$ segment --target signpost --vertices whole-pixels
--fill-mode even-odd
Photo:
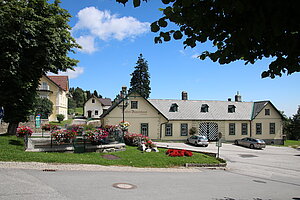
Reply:
[[[35,126],[36,128],[40,128],[41,122],[41,118],[40,114],[38,114],[35,119]]]
[[[218,141],[216,143],[217,148],[218,146],[217,158],[219,158],[220,152],[220,147],[222,147],[222,143],[221,138],[222,138],[222,134],[220,131],[218,134]]]

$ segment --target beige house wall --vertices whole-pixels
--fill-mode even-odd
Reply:
[[[49,88],[49,92],[41,91],[37,92],[41,95],[44,96],[49,96],[47,97],[53,104],[53,108],[52,113],[49,117],[49,121],[57,121],[56,115],[58,114],[62,114],[65,116],[65,120],[69,119],[68,118],[68,103],[67,92],[58,87],[58,86],[51,81],[50,81],[45,77],[43,76],[40,80],[40,89],[41,87],[43,82],[45,82],[48,84]]]
[[[156,109],[146,100],[144,98],[132,95],[128,101],[128,105],[125,110],[125,121],[128,121],[131,125],[129,128],[129,132],[134,133],[141,133],[141,123],[148,123],[149,131],[148,129],[149,135],[148,136],[153,139],[172,140],[186,140],[190,136],[189,131],[193,126],[199,131],[200,123],[208,123],[210,122],[218,124],[218,132],[221,132],[223,136],[221,137],[226,141],[232,141],[246,137],[250,137],[264,139],[282,139],[282,121],[281,116],[274,108],[271,104],[267,104],[266,109],[270,109],[270,116],[264,116],[265,108],[257,115],[255,119],[251,121],[249,120],[206,120],[208,121],[200,120],[168,120]],[[119,124],[122,120],[122,103],[121,103],[102,119],[102,125],[114,125]],[[182,122],[188,124],[188,132],[187,136],[181,136],[181,126]],[[166,136],[165,131],[166,123],[172,123],[172,136]],[[255,128],[257,123],[262,123],[262,135],[256,135]],[[275,123],[275,134],[269,134],[269,123]],[[230,123],[235,124],[235,131],[234,135],[229,135],[229,129]],[[243,122],[247,124],[247,134],[242,136],[242,126]],[[131,109],[131,101],[138,101],[138,109]]]
[[[282,139],[283,136],[282,131],[283,127],[281,115],[277,112],[271,104],[267,104],[263,110],[253,119],[252,124],[252,135],[254,138],[265,139]],[[256,123],[261,123],[262,125],[262,133],[261,135],[257,134],[256,133]],[[275,123],[275,134],[270,134],[270,123]],[[270,111],[270,115],[265,115],[265,109],[269,109]]]
[[[127,101],[127,106],[124,111],[124,119],[130,123],[129,132],[138,134],[141,133],[141,123],[148,123],[148,136],[153,139],[160,139],[160,128],[161,128],[160,124],[166,122],[166,119],[152,106],[143,98],[138,96],[134,96],[134,94],[132,94]],[[123,103],[121,103],[116,107],[107,115],[102,119],[102,125],[115,125],[119,124],[122,120],[123,113],[122,108]],[[138,109],[132,109],[131,107],[131,101],[138,101]]]

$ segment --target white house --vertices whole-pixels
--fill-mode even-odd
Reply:
[[[98,98],[93,95],[92,94],[91,98],[86,101],[84,105],[84,116],[87,118],[100,118],[101,115],[107,110],[111,107],[112,103],[110,98]]]

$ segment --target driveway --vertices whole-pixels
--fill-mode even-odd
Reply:
[[[264,149],[261,150],[257,149],[251,149],[226,143],[223,143],[220,149],[220,158],[227,160],[227,172],[233,173],[251,177],[264,178],[262,179],[268,180],[296,185],[300,186],[300,150],[287,147],[268,146]],[[185,149],[202,152],[202,151],[207,152],[217,153],[217,148],[214,142],[210,143],[208,147],[195,147],[195,146],[183,143],[166,143],[158,142],[158,147],[176,148]]]

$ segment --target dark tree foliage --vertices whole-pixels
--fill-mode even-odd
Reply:
[[[243,60],[246,64],[250,63],[253,64],[258,60],[265,58],[272,58],[273,60],[270,64],[268,69],[262,73],[262,78],[269,77],[273,78],[280,76],[284,73],[289,74],[300,71],[300,14],[299,9],[300,5],[300,1],[296,0],[285,1],[283,0],[221,0],[160,0],[167,6],[162,10],[163,16],[159,19],[151,24],[151,31],[160,33],[155,39],[155,43],[169,42],[172,38],[176,40],[181,39],[183,40],[184,47],[194,47],[209,40],[215,47],[215,51],[210,52],[206,51],[199,55],[200,59],[210,58],[213,61],[222,64],[227,64],[239,60]],[[170,22],[174,23],[178,26],[177,30],[168,30],[168,26]],[[135,7],[140,6],[141,0],[132,0]],[[115,0],[124,5],[130,0]],[[164,31],[159,30],[164,29]]]
[[[141,53],[136,64],[134,72],[130,75],[132,76],[130,83],[130,86],[129,93],[133,91],[137,92],[141,95],[146,98],[149,98],[150,92],[151,94],[150,81],[150,75],[148,71],[148,64],[147,62],[143,57]]]
[[[78,61],[68,57],[68,53],[72,52],[72,48],[79,47],[69,33],[70,28],[68,24],[70,14],[59,6],[60,1],[56,0],[52,3],[49,3],[45,0],[0,0],[0,61],[1,65],[0,72],[0,105],[4,107],[5,112],[4,121],[9,123],[8,133],[14,134],[19,122],[24,122],[33,111],[33,105],[36,95],[36,89],[38,86],[40,78],[48,72],[56,73],[59,71],[65,71],[69,68],[76,65]]]
[[[48,116],[52,114],[53,107],[53,103],[47,98],[45,98],[37,97],[34,103],[34,107],[35,113],[34,111],[35,116],[39,114],[41,115],[41,119],[48,119]]]

